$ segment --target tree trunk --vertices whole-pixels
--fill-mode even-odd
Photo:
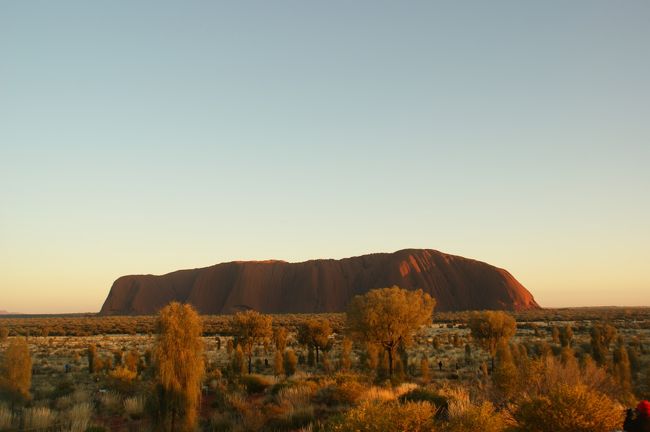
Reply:
[[[248,374],[251,374],[252,370],[252,355],[248,357]]]
[[[392,349],[388,349],[387,351],[388,353],[389,371],[389,376],[392,377],[393,369],[393,354]]]
[[[174,432],[175,430],[175,423],[176,411],[176,407],[172,408],[172,412],[171,427],[171,432]]]
[[[319,349],[318,345],[315,345],[316,351],[316,365],[320,364],[319,363]]]

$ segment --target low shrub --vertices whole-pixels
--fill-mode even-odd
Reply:
[[[445,432],[465,432],[470,431],[493,432],[503,432],[510,424],[509,418],[502,413],[496,412],[492,404],[486,401],[480,405],[476,405],[459,401],[452,401],[450,405],[448,423]]]
[[[428,402],[435,406],[442,412],[446,412],[449,406],[448,399],[444,396],[437,393],[432,390],[424,388],[416,388],[402,395],[398,398],[400,402]]]
[[[268,388],[272,385],[272,382],[264,376],[251,374],[252,375],[243,375],[240,379],[240,383],[245,387],[247,394],[253,394],[262,393]]]
[[[565,385],[559,385],[546,394],[532,398],[521,403],[514,415],[520,425],[520,431],[535,432],[609,432],[620,428],[623,421],[623,411],[620,406],[604,394],[591,390],[584,385],[573,386]]]
[[[314,398],[315,402],[327,405],[328,406],[351,405],[357,401],[365,391],[365,387],[354,381],[349,382],[345,382],[338,385],[336,384],[331,384],[321,388],[317,392]]]
[[[355,432],[359,431],[370,432],[398,431],[419,432],[432,432],[436,430],[434,419],[436,408],[428,402],[408,402],[401,404],[395,401],[388,402],[370,402],[364,403],[350,410],[332,421],[328,429],[335,432]]]

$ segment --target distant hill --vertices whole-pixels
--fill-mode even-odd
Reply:
[[[396,285],[406,289],[422,289],[437,299],[436,310],[523,310],[539,308],[532,295],[507,271],[482,262],[427,249],[407,249],[391,253],[378,253],[338,260],[324,259],[293,263],[281,261],[238,261],[219,264],[210,267],[177,271],[162,276],[146,275],[133,275],[120,277],[113,284],[100,312],[103,315],[155,313],[171,301],[187,302],[195,306],[199,312],[206,314],[232,313],[238,310],[251,308],[266,313],[311,313],[344,311],[350,298],[371,289]]]

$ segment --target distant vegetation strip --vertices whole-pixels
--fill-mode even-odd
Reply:
[[[64,315],[38,315],[0,316],[0,324],[8,330],[10,335],[33,336],[87,336],[107,334],[154,334],[156,315],[126,316],[101,316],[94,314],[66,314]],[[629,328],[650,329],[650,307],[598,307],[586,308],[571,308],[532,310],[512,313],[520,328],[546,322],[550,323],[572,321],[607,321],[616,326],[617,322]],[[284,314],[272,315],[275,325],[294,329],[304,322],[314,319],[327,319],[335,332],[342,333],[345,325],[345,313],[328,313],[326,314]],[[203,315],[203,335],[230,335],[230,324],[231,315]],[[463,312],[434,312],[434,322],[455,325],[466,325],[472,311]]]

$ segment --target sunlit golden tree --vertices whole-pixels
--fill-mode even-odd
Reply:
[[[315,351],[315,363],[318,364],[320,360],[319,353],[324,350],[327,349],[330,342],[329,337],[332,333],[332,330],[329,321],[325,319],[315,320],[316,319],[311,319],[299,325],[297,338],[298,342],[311,348]]]
[[[395,286],[391,288],[375,289],[361,296],[356,296],[351,300],[347,312],[347,326],[353,338],[359,341],[377,344],[383,348],[388,358],[388,372],[392,377],[394,356],[401,343],[405,348],[411,345],[414,333],[423,326],[431,322],[435,300],[421,290],[408,291]]]
[[[204,373],[204,363],[202,333],[202,323],[198,314],[190,305],[172,302],[160,311],[157,321],[157,329],[158,333],[153,353],[156,376],[158,404],[157,419],[163,428],[169,427],[171,431],[182,430],[193,430],[196,424],[201,392],[201,384]]]
[[[277,351],[284,352],[285,348],[286,350],[288,336],[288,332],[286,328],[282,326],[279,326],[273,329],[273,342]]]
[[[516,322],[514,318],[505,312],[498,311],[475,312],[470,318],[468,323],[471,331],[472,336],[483,349],[489,353],[492,364],[492,369],[494,369],[494,359],[499,343],[506,342],[515,334],[516,328]]]
[[[231,330],[237,338],[238,344],[241,348],[248,361],[248,373],[252,373],[252,358],[255,346],[263,344],[269,340],[273,336],[272,325],[272,317],[253,310],[247,310],[249,311],[239,312],[234,315],[231,322]]]
[[[31,385],[32,371],[32,362],[27,341],[23,338],[15,338],[9,344],[0,364],[0,393],[14,404],[24,402],[30,399],[30,395],[29,390]]]

